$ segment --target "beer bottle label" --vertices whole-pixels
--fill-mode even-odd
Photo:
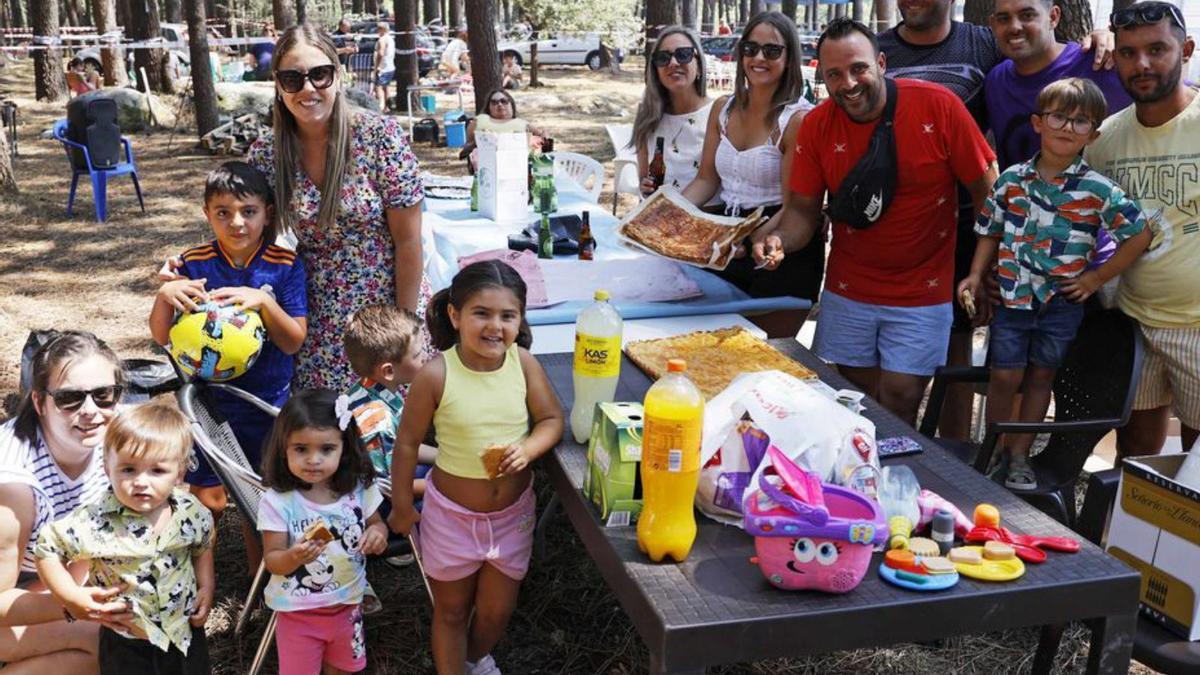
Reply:
[[[657,471],[676,473],[698,471],[700,467],[700,454],[701,424],[699,420],[685,422],[646,414],[644,421],[642,461],[644,465]]]
[[[575,338],[574,372],[587,376],[599,378],[616,377],[619,373],[621,350],[621,341],[620,336],[600,337],[583,334],[577,332]]]

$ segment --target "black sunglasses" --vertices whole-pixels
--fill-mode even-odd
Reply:
[[[99,409],[111,409],[118,403],[123,392],[123,388],[119,385],[110,385],[89,390],[76,390],[72,389],[48,390],[44,392],[52,398],[56,407],[65,412],[72,412],[81,408],[87,398],[91,398],[93,402]]]
[[[1164,2],[1144,2],[1110,13],[1110,28],[1114,31],[1136,25],[1145,25],[1158,23],[1165,19],[1169,19],[1174,25],[1186,31],[1184,19],[1179,8],[1172,4]]]
[[[756,42],[747,40],[740,43],[739,48],[741,54],[745,57],[753,58],[759,54],[760,50],[766,60],[773,61],[779,59],[782,55],[786,46],[781,44],[770,43],[760,44]]]
[[[275,78],[282,90],[287,93],[292,94],[302,91],[306,79],[311,82],[314,88],[319,90],[328,88],[333,84],[337,66],[330,64],[311,68],[307,72],[298,70],[280,70],[275,73]]]
[[[508,98],[502,97],[498,97],[489,100],[489,105],[505,105],[511,107],[512,103]]]
[[[664,50],[659,50],[654,52],[652,58],[653,65],[657,67],[665,67],[670,63],[672,56],[678,65],[685,65],[691,62],[695,56],[695,47],[678,47],[672,51]]]

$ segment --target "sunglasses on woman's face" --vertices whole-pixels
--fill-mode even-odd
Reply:
[[[314,88],[319,90],[328,88],[333,84],[336,72],[336,65],[329,64],[315,67],[307,71],[293,70],[280,70],[275,73],[276,81],[284,92],[291,94],[297,93],[303,89],[305,80],[311,82]]]
[[[679,47],[672,51],[662,50],[655,51],[652,56],[652,61],[653,65],[660,68],[665,67],[670,63],[673,57],[676,63],[680,65],[686,65],[692,61],[695,56],[695,47]]]
[[[742,56],[752,58],[758,55],[760,51],[765,59],[769,61],[773,61],[779,59],[782,55],[785,49],[785,45],[770,43],[760,44],[756,42],[747,40],[740,43],[739,48]]]
[[[498,105],[507,106],[511,106],[510,101],[506,98],[500,97],[489,100],[489,105],[500,106]]]
[[[64,412],[72,412],[81,408],[87,398],[91,398],[96,407],[103,409],[113,408],[119,401],[123,390],[120,385],[110,385],[89,390],[62,389],[58,390],[48,390],[43,393],[50,396],[57,408]]]

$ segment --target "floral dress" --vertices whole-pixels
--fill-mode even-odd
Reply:
[[[296,168],[295,189],[291,205],[279,205],[297,214],[296,236],[308,266],[308,334],[297,356],[293,387],[301,388],[323,387],[344,392],[358,381],[345,354],[342,339],[344,325],[350,314],[368,305],[395,303],[394,245],[386,220],[386,209],[411,207],[420,203],[424,196],[417,160],[397,119],[365,111],[355,111],[352,123],[351,158],[341,193],[341,207],[334,227],[324,229],[315,221],[321,204],[321,192],[300,166]],[[262,135],[249,149],[248,160],[274,184],[274,135]],[[424,274],[419,288],[417,313],[423,317],[432,290]],[[424,353],[430,358],[435,352],[423,327]]]

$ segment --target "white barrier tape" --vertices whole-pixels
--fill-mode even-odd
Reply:
[[[125,50],[148,49],[168,49],[187,50],[189,45],[185,42],[169,42],[161,38],[154,40],[131,42],[117,42],[111,37],[103,41],[92,41],[79,44],[64,44],[60,38],[49,36],[35,36],[33,44],[14,46],[0,46],[0,50],[7,51],[40,51],[52,49],[76,49],[84,47],[117,48]],[[266,43],[274,43],[276,39],[265,37],[255,37],[251,38],[231,38],[209,39],[207,43],[211,46],[236,46]]]

